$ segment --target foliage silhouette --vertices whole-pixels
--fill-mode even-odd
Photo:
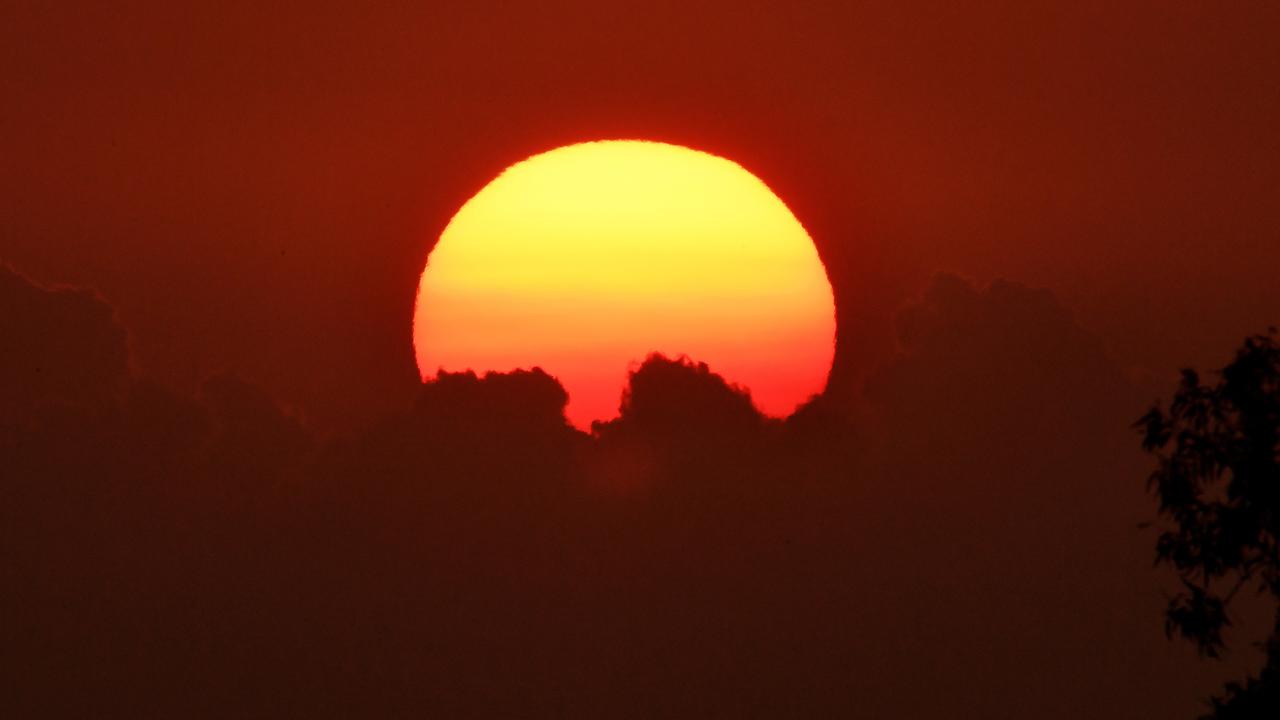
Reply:
[[[42,288],[0,262],[0,370],[4,375],[4,382],[0,384],[0,433],[4,428],[3,419],[21,417],[29,419],[34,415],[48,412],[57,413],[59,408],[92,406],[100,409],[110,405],[123,390],[129,371],[129,355],[124,328],[116,321],[114,309],[91,291],[64,287]]]
[[[754,405],[749,392],[729,383],[705,364],[684,358],[670,359],[660,354],[652,354],[629,374],[628,382],[621,399],[618,418],[610,421],[593,423],[593,433],[608,468],[649,468],[643,472],[699,477],[694,485],[706,486],[721,478],[739,475],[755,465],[749,458],[762,454],[777,425],[777,421],[768,421]],[[705,472],[709,464],[720,471],[711,476]]]
[[[1280,717],[1280,345],[1274,332],[1248,338],[1216,382],[1207,385],[1194,370],[1185,370],[1178,390],[1168,408],[1154,407],[1136,424],[1144,434],[1143,447],[1157,457],[1157,467],[1149,477],[1149,488],[1158,501],[1159,514],[1170,522],[1160,533],[1156,547],[1157,562],[1175,568],[1183,589],[1170,599],[1166,612],[1166,632],[1193,642],[1203,657],[1219,658],[1225,649],[1224,630],[1231,625],[1230,604],[1244,592],[1253,590],[1274,604],[1275,621],[1268,637],[1262,641],[1266,662],[1257,677],[1228,685],[1223,696],[1212,699],[1213,718]]]
[[[617,419],[580,433],[564,420],[565,390],[541,370],[445,374],[406,390],[402,409],[351,435],[322,437],[262,389],[232,375],[207,380],[197,394],[172,391],[138,375],[128,366],[124,331],[92,294],[66,290],[83,300],[71,316],[48,311],[65,296],[22,280],[0,294],[0,321],[33,350],[0,355],[0,715],[5,717],[1141,717],[1170,675],[1162,638],[1133,619],[1150,615],[1134,598],[1101,605],[1096,598],[1131,580],[1147,559],[1135,541],[1132,565],[1113,548],[1130,536],[1127,509],[1110,489],[1141,460],[1121,422],[1117,445],[1133,455],[1116,463],[1096,417],[1126,417],[1132,410],[1095,342],[1040,293],[1006,283],[981,290],[959,280],[941,280],[915,312],[918,321],[901,357],[867,390],[877,400],[860,409],[821,395],[785,421],[761,417],[746,392],[697,362],[652,356],[634,369]],[[27,385],[37,350],[58,371],[44,388]],[[1049,396],[1059,409],[1026,423],[1027,398]],[[1147,506],[1134,492],[1132,516]]]

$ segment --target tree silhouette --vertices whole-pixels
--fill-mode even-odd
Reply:
[[[1185,369],[1180,387],[1167,410],[1156,406],[1136,423],[1145,435],[1143,446],[1158,459],[1148,484],[1159,503],[1159,514],[1168,521],[1159,536],[1156,547],[1157,563],[1174,567],[1183,587],[1170,601],[1166,613],[1166,633],[1192,641],[1203,656],[1217,658],[1226,647],[1222,631],[1232,623],[1228,607],[1243,591],[1254,590],[1276,606],[1275,624],[1262,646],[1267,658],[1258,676],[1226,686],[1224,694],[1212,700],[1211,718],[1280,717],[1280,344],[1274,328],[1269,335],[1250,336],[1214,384],[1204,384],[1196,372]]]

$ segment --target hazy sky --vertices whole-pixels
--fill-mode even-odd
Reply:
[[[364,710],[533,707],[545,713],[707,716],[705,702],[775,718],[802,699],[815,717],[852,709],[877,717],[1120,717],[1189,715],[1227,677],[1243,678],[1259,658],[1246,647],[1225,665],[1205,665],[1161,635],[1162,579],[1151,567],[1153,501],[1142,493],[1150,462],[1129,425],[1182,365],[1221,366],[1244,336],[1280,322],[1280,3],[1117,2],[941,4],[603,2],[547,3],[179,3],[150,1],[88,4],[7,2],[0,18],[0,262],[0,326],[0,455],[5,455],[0,551],[21,592],[0,594],[0,613],[13,622],[18,706],[82,717],[99,698],[227,716],[277,707],[345,717]],[[414,298],[427,253],[456,208],[511,163],[563,144],[602,138],[647,138],[728,156],[770,184],[812,234],[832,280],[840,329],[830,397],[784,425],[766,423],[706,368],[656,366],[629,414],[591,439],[562,425],[563,390],[540,373],[419,385],[412,341]],[[96,287],[105,299],[52,286]]]
[[[1124,364],[1162,372],[1183,363],[1220,363],[1239,337],[1279,317],[1280,193],[1280,51],[1274,41],[1280,10],[1272,3],[1072,3],[1045,8],[1018,1],[982,7],[735,2],[730,3],[326,4],[219,3],[198,9],[155,1],[83,6],[11,2],[0,25],[2,64],[0,255],[41,280],[95,285],[119,307],[144,368],[184,385],[214,370],[237,370],[326,421],[378,411],[415,380],[410,327],[416,280],[433,240],[460,203],[509,163],[568,141],[638,136],[686,144],[732,157],[772,185],[814,234],[835,283],[842,330],[836,383],[855,377],[890,350],[890,315],[938,269],[952,270],[982,281],[1002,277],[1052,289]]]

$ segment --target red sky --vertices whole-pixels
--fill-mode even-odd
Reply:
[[[1280,12],[1273,4],[1074,3],[1045,8],[1022,2],[986,4],[983,9],[824,3],[735,3],[381,4],[372,7],[314,3],[264,9],[257,3],[221,3],[200,9],[153,1],[70,8],[35,2],[10,4],[1,23],[3,117],[0,255],[37,278],[97,286],[121,309],[140,365],[172,382],[187,383],[216,369],[238,370],[327,422],[376,413],[416,379],[409,327],[417,276],[433,239],[459,204],[509,162],[576,139],[634,136],[682,143],[731,157],[772,184],[813,233],[834,280],[842,330],[836,381],[839,386],[889,350],[888,317],[939,268],[983,280],[1003,277],[1052,289],[1124,364],[1164,372],[1177,364],[1217,362],[1242,334],[1264,328],[1280,315],[1278,192],[1280,188],[1280,51],[1273,42]]]
[[[383,667],[399,667],[405,687],[426,693],[412,665],[378,665],[428,634],[417,600],[498,620],[518,648],[572,625],[538,623],[538,611],[592,609],[600,631],[582,634],[580,665],[494,651],[587,688],[608,675],[650,702],[697,670],[735,658],[765,668],[786,655],[737,653],[692,633],[725,619],[716,596],[686,607],[680,594],[710,568],[716,593],[783,577],[741,621],[784,651],[805,636],[811,653],[778,688],[823,686],[843,702],[846,660],[873,714],[932,717],[938,705],[1071,717],[1184,710],[1256,661],[1245,649],[1223,666],[1201,664],[1160,635],[1161,584],[1150,566],[1152,539],[1133,528],[1155,512],[1141,485],[1150,465],[1127,424],[1182,365],[1220,366],[1244,336],[1280,322],[1280,3],[984,3],[981,8],[899,3],[293,3],[181,3],[148,1],[89,4],[7,2],[0,17],[0,257],[36,282],[0,270],[0,300],[31,312],[0,317],[19,352],[0,353],[17,400],[57,398],[55,379],[108,396],[124,378],[126,327],[137,375],[177,386],[182,402],[141,383],[132,445],[92,436],[125,484],[97,483],[97,454],[72,452],[55,426],[44,445],[23,446],[38,471],[52,458],[70,484],[18,469],[47,514],[0,506],[14,526],[52,527],[51,556],[31,555],[30,576],[53,584],[1,599],[46,621],[23,636],[51,664],[74,654],[86,676],[110,684],[97,650],[126,646],[154,615],[98,552],[159,578],[159,603],[211,584],[205,615],[169,608],[174,654],[124,668],[143,687],[206,649],[186,636],[187,621],[230,655],[210,661],[240,681],[245,658],[280,669],[259,638],[297,640],[319,667],[303,694],[337,679],[385,699]],[[743,476],[785,479],[721,513],[734,472],[711,465],[660,503],[529,504],[505,484],[472,484],[467,461],[496,461],[499,480],[532,463],[489,445],[557,421],[558,388],[541,377],[465,378],[419,392],[412,340],[414,299],[426,254],[456,209],[509,163],[563,144],[600,138],[643,138],[687,145],[732,159],[770,184],[814,237],[833,283],[840,330],[832,395],[854,399],[848,434],[824,433],[825,407],[792,421],[799,456],[832,454],[827,470],[754,463]],[[215,591],[221,576],[182,561],[189,549],[241,591],[287,590],[293,569],[317,570],[314,595],[292,624],[264,628],[252,595]],[[305,463],[348,493],[282,544],[275,523],[301,507],[290,463]],[[545,569],[550,581],[510,615],[511,596],[480,581],[538,567],[524,552],[594,566],[576,606],[556,604],[582,577],[573,562]],[[194,527],[145,503],[102,513],[117,489],[145,497],[158,487],[184,509],[225,502]],[[63,539],[86,583],[120,604],[104,623],[92,593],[68,610],[58,572]],[[103,545],[92,529],[160,524],[137,548],[180,548],[162,568],[129,544]],[[618,476],[647,473],[643,456],[631,466],[626,421],[594,448]],[[495,553],[483,521],[495,487],[514,528],[551,527],[540,543],[509,528]],[[657,417],[682,421],[673,438],[698,437],[697,414],[658,395]],[[478,583],[452,600],[416,574],[421,569]],[[195,473],[167,468],[169,446],[213,457]],[[425,526],[468,547],[418,558]],[[263,518],[234,504],[266,491],[284,496]],[[629,591],[647,586],[675,621],[650,634],[650,596]],[[322,444],[329,429],[373,429],[351,447]],[[42,287],[50,282],[96,287],[111,304]],[[708,404],[732,428],[740,406],[713,392]],[[410,640],[384,644],[388,604]],[[796,531],[798,551],[779,541],[769,517]],[[331,528],[369,523],[365,546]],[[461,648],[490,629],[483,623],[456,631]],[[772,561],[743,555],[733,540],[746,537]],[[549,456],[581,460],[577,436]],[[271,405],[273,397],[303,411],[305,426]],[[441,677],[485,680],[464,662]],[[558,511],[585,535],[561,537]],[[246,572],[272,542],[279,557]],[[65,687],[56,672],[36,670],[48,687]],[[355,592],[348,616],[334,586]],[[377,504],[399,523],[384,533]],[[157,483],[134,482],[147,462]],[[791,494],[808,473],[824,480]],[[91,529],[64,539],[68,521]]]

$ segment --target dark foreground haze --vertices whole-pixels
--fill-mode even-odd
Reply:
[[[1226,677],[1258,663],[1246,646],[1236,667],[1203,665],[1162,637],[1162,579],[1151,568],[1152,535],[1136,528],[1153,513],[1142,491],[1146,464],[1130,427],[1146,400],[1049,294],[1006,282],[981,288],[946,274],[899,317],[902,352],[868,381],[864,401],[845,407],[819,397],[786,422],[761,418],[744,395],[698,364],[653,357],[635,370],[619,419],[581,434],[563,420],[564,390],[539,370],[484,376],[444,375],[405,398],[404,407],[349,437],[320,438],[260,389],[228,374],[212,377],[194,397],[167,390],[130,370],[127,337],[107,304],[84,290],[44,288],[6,270],[0,276],[1,333],[10,343],[0,361],[1,530],[6,715],[14,717],[384,717],[432,715],[455,717],[1185,717]]]

